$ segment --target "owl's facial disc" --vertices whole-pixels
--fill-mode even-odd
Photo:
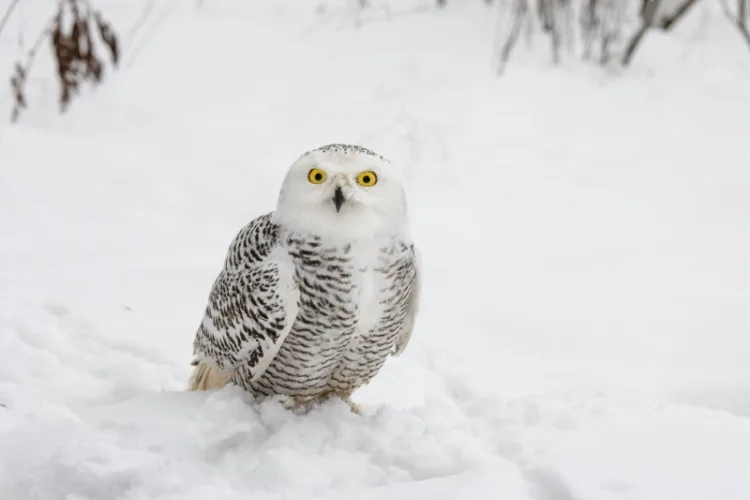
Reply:
[[[322,147],[304,154],[289,168],[278,200],[274,221],[296,231],[303,231],[329,238],[348,240],[362,238],[370,238],[374,235],[405,233],[408,229],[407,207],[401,171],[386,160],[368,150],[355,146],[333,145]]]

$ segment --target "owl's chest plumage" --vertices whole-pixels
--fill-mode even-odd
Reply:
[[[286,394],[312,397],[328,392],[348,393],[371,380],[381,368],[391,350],[402,325],[406,304],[415,272],[411,247],[397,240],[352,244],[328,245],[316,238],[286,235],[280,241],[281,250],[293,259],[300,293],[299,310],[291,331],[265,373],[255,381],[245,380],[242,385],[253,392],[263,394]]]

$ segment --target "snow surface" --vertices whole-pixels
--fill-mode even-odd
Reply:
[[[43,53],[29,84],[30,105],[20,123],[0,131],[0,405],[0,500],[408,498],[586,500],[747,500],[750,496],[750,248],[748,130],[750,57],[714,4],[703,3],[673,36],[649,35],[629,72],[615,75],[569,63],[553,70],[544,56],[521,51],[501,79],[493,73],[492,54],[497,18],[481,1],[457,0],[444,11],[415,8],[408,2],[359,14],[346,4],[285,1],[158,1],[144,28],[132,30],[146,1],[98,3],[125,36],[124,65],[105,85],[77,100],[66,116],[55,115],[55,84]],[[404,356],[389,360],[379,377],[355,396],[367,413],[360,418],[333,401],[302,418],[271,402],[256,406],[234,387],[207,393],[186,393],[192,337],[228,244],[247,220],[272,209],[285,168],[304,150],[326,143],[352,141],[373,147],[403,165],[409,175],[414,233],[425,259],[425,289],[417,330]],[[7,68],[49,13],[48,2],[23,2],[0,42],[0,67]]]

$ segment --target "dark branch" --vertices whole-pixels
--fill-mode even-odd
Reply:
[[[693,6],[694,6],[701,0],[685,0],[676,10],[672,15],[664,18],[659,22],[659,28],[665,31],[668,31],[673,28],[675,24],[687,14]]]

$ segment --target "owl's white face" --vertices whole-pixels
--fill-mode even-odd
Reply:
[[[402,171],[371,151],[357,146],[343,145],[327,145],[306,153],[291,166],[283,183],[273,221],[292,230],[314,233],[323,237],[347,240],[370,238],[378,236],[408,236],[407,208]]]

